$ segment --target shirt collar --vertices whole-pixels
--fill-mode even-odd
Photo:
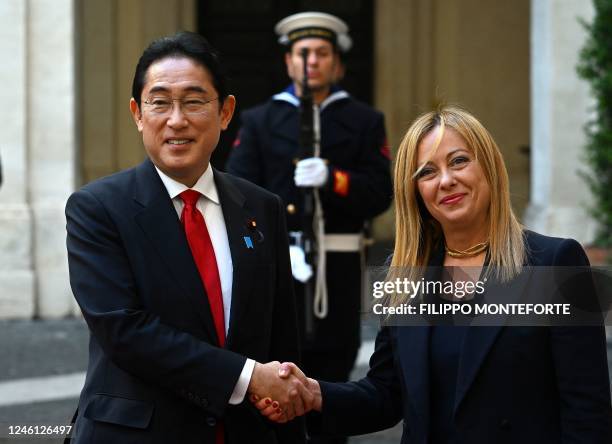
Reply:
[[[296,96],[294,84],[290,84],[284,91],[273,96],[272,99],[276,101],[284,101],[296,107],[300,107],[300,99]],[[348,98],[349,94],[345,90],[341,89],[338,85],[332,85],[330,90],[330,94],[319,106],[321,111],[329,105],[334,102],[343,99]]]
[[[198,191],[204,196],[216,204],[220,204],[217,189],[214,181],[214,177],[212,168],[210,164],[191,189]],[[170,197],[173,199],[181,193],[189,188],[183,184],[171,178],[164,173],[155,165],[155,168],[163,183]]]

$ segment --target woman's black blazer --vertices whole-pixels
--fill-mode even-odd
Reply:
[[[612,443],[610,389],[604,327],[470,327],[466,334],[460,360],[453,420],[454,436],[448,441],[455,443],[518,443],[522,444],[567,443]],[[310,417],[312,428],[342,435],[365,434],[391,427],[403,418],[402,444],[428,442],[430,410],[429,403],[429,327],[383,327],[378,334],[368,373],[361,381],[345,383],[321,383],[323,411]],[[529,266],[563,266],[588,265],[588,260],[579,243],[574,240],[548,237],[531,232],[525,232]]]

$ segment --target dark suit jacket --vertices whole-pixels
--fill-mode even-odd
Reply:
[[[246,400],[238,406],[229,406],[228,401],[247,357],[263,362],[298,360],[298,338],[284,214],[279,198],[243,180],[214,170],[214,176],[226,224],[233,265],[233,288],[230,324],[225,348],[219,348],[207,297],[175,209],[152,163],[147,160],[137,167],[88,184],[69,198],[66,209],[71,286],[90,330],[89,363],[85,385],[81,394],[75,429],[75,441],[79,443],[214,443],[215,424],[223,419],[228,443],[246,443],[303,442],[303,430],[300,424],[283,427],[271,427]],[[261,235],[246,225],[254,217]],[[252,238],[254,248],[248,248],[243,236]]]
[[[612,443],[610,393],[604,329],[600,327],[470,327],[467,332],[459,364],[453,423],[455,433],[449,442],[470,444],[489,443]],[[323,413],[313,417],[313,425],[336,433],[357,434],[369,433],[393,426],[402,418],[404,423],[402,443],[427,443],[429,430],[429,335],[430,327],[385,327],[379,332],[367,377],[357,382],[339,384],[321,383],[323,398]],[[557,265],[561,266],[587,265],[588,261],[580,245],[572,240],[547,237],[529,232],[527,238],[530,264],[536,266]]]

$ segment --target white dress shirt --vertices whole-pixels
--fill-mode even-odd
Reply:
[[[208,231],[210,236],[217,264],[221,286],[223,303],[225,331],[227,337],[230,321],[232,290],[233,266],[225,222],[213,175],[213,171],[209,164],[206,170],[191,189],[198,191],[201,195],[196,206],[203,216]],[[242,402],[246,393],[256,361],[247,358],[246,362],[229,401],[230,404],[238,404]],[[171,198],[179,219],[183,209],[184,203],[179,194],[190,188],[174,180],[155,167],[168,193]]]

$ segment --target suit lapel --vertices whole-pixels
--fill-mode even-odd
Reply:
[[[419,326],[417,327],[405,327],[399,328],[398,340],[404,379],[408,396],[412,403],[414,411],[420,416],[423,427],[423,434],[427,434],[429,430],[430,412],[430,389],[429,385],[430,365],[430,342],[431,326]],[[443,271],[442,267],[444,256],[443,244],[440,243],[433,251],[425,271],[424,281],[434,281],[440,279]]]
[[[471,327],[467,329],[462,351],[460,355],[459,365],[458,369],[454,411],[456,413],[458,407],[465,396],[486,356],[503,327],[501,326],[492,326],[488,327]]]
[[[229,181],[226,174],[213,169],[215,181],[219,195],[227,231],[233,267],[231,309],[230,314],[230,323],[225,347],[230,348],[237,331],[237,325],[247,325],[240,322],[246,308],[253,287],[252,282],[254,274],[254,263],[253,256],[255,249],[247,247],[244,236],[249,234],[247,230],[247,222],[251,217],[245,207],[245,199],[241,192]]]
[[[480,326],[472,324],[466,333],[460,358],[458,372],[454,410],[455,414],[460,404],[465,397],[479,370],[498,336],[508,323],[508,315],[500,315],[496,318],[488,317],[487,326]],[[520,302],[531,273],[529,269],[525,269],[522,273],[510,282],[505,284],[491,278],[485,287],[485,291],[480,298],[481,302],[494,303],[515,303]]]
[[[203,325],[210,338],[217,339],[212,316],[206,293],[175,209],[167,192],[152,163],[148,159],[137,168],[137,181],[134,193],[134,200],[144,208],[135,215],[136,222],[142,229],[177,282],[180,290],[176,292],[185,298],[194,311],[201,317]]]

